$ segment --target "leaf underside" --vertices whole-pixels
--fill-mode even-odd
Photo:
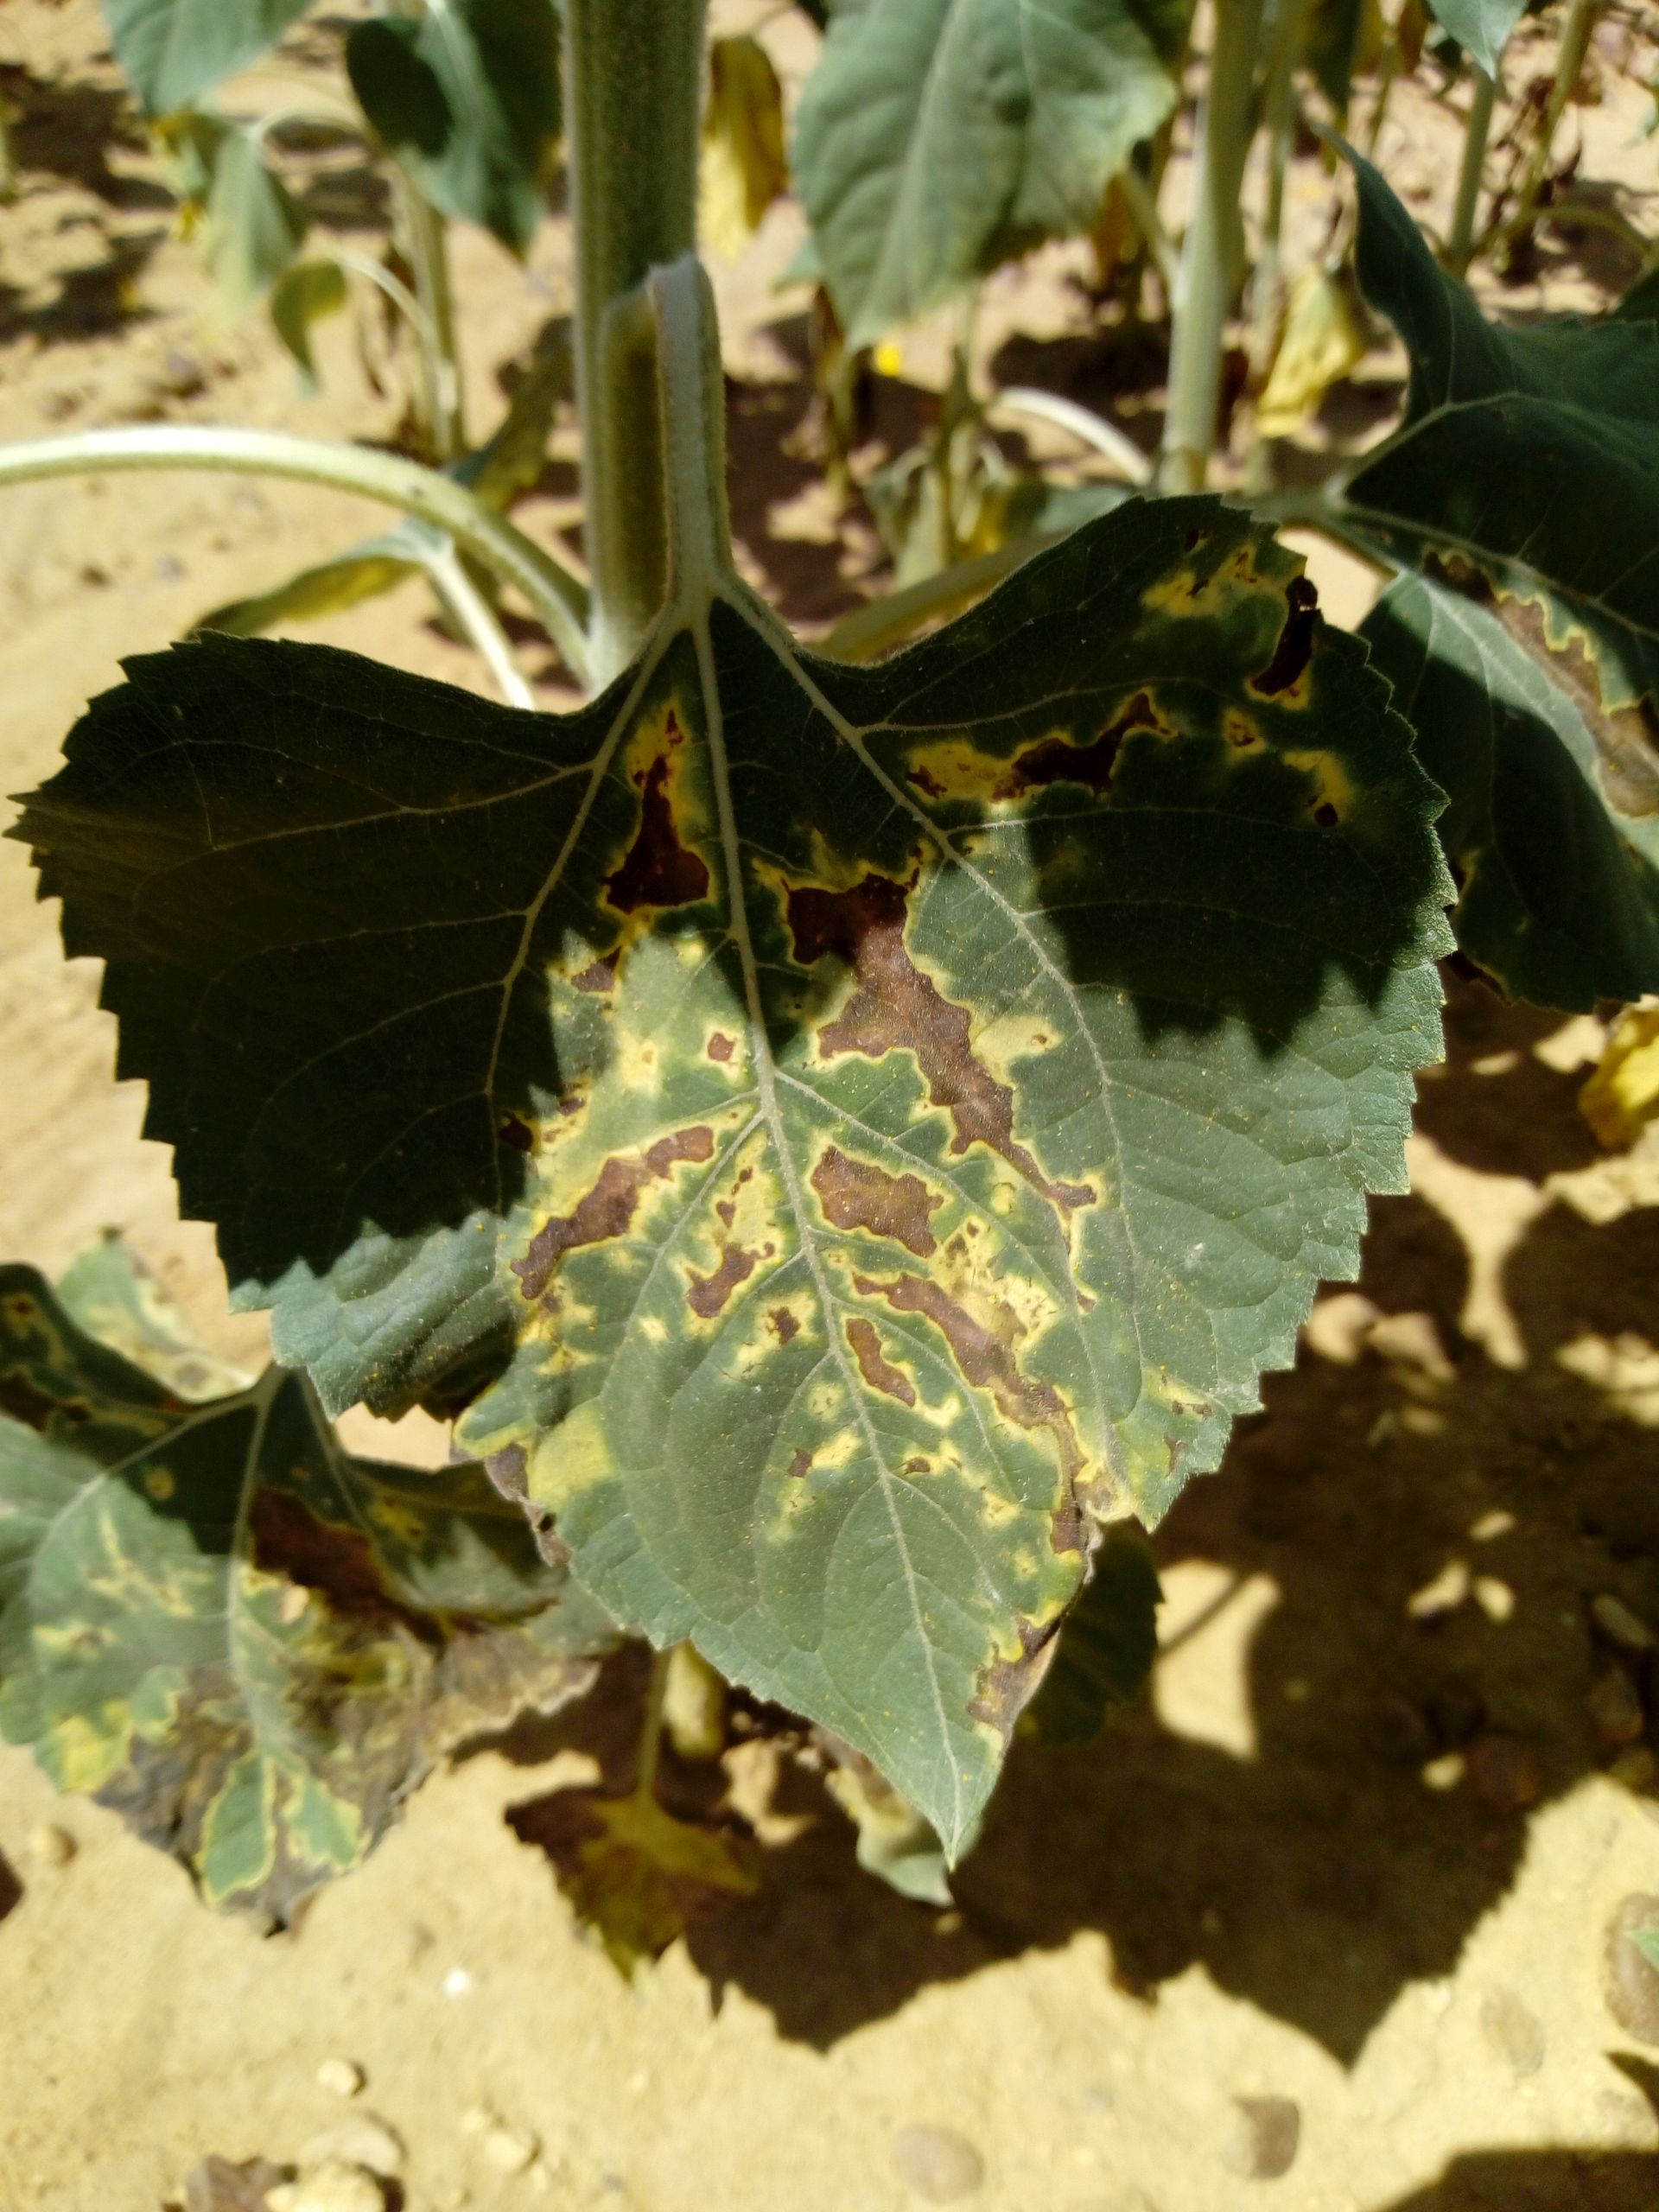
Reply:
[[[1213,1467],[1263,1368],[1287,1363],[1319,1280],[1355,1271],[1366,1190],[1401,1188],[1413,1069],[1435,1055],[1446,880],[1429,823],[1437,801],[1357,643],[1324,627],[1294,556],[1212,500],[1126,506],[1027,563],[978,608],[892,662],[861,669],[813,659],[730,576],[664,616],[639,664],[593,705],[563,719],[512,712],[323,648],[212,639],[130,664],[129,683],[95,703],[23,822],[72,951],[101,954],[125,1073],[150,1082],[149,1133],[172,1143],[185,1211],[213,1219],[241,1300],[272,1306],[279,1357],[308,1366],[329,1406],[466,1402],[461,1441],[556,1526],[582,1582],[619,1619],[661,1644],[689,1637],[721,1671],[826,1726],[874,1760],[956,1850],[994,1782],[1007,1735],[1082,1575],[1091,1520],[1160,1516],[1188,1476]]]
[[[1412,357],[1407,410],[1400,429],[1352,470],[1339,495],[1341,524],[1405,569],[1429,571],[1419,587],[1393,594],[1368,626],[1395,676],[1411,681],[1425,761],[1453,799],[1442,824],[1453,862],[1466,870],[1485,855],[1488,882],[1467,888],[1458,914],[1459,943],[1513,993],[1571,1008],[1659,988],[1659,947],[1652,919],[1659,887],[1659,326],[1635,316],[1510,329],[1484,320],[1465,289],[1439,269],[1410,216],[1372,168],[1352,156],[1360,188],[1357,268],[1366,297],[1396,327]],[[1543,791],[1566,807],[1560,847],[1546,832]]]
[[[189,105],[234,73],[258,59],[308,8],[311,0],[103,0],[118,60],[149,116],[168,115]]]
[[[1178,0],[843,0],[833,12],[823,54],[801,97],[791,166],[836,311],[853,346],[868,345],[1040,238],[1084,232],[1096,220],[1107,185],[1168,114],[1176,98],[1172,67],[1192,9]]]
[[[255,1387],[196,1404],[86,1332],[33,1269],[0,1267],[0,1734],[29,1745],[60,1788],[90,1793],[188,1866],[208,1903],[257,1908],[282,1921],[311,1888],[361,1861],[426,1770],[456,1741],[532,1707],[549,1712],[586,1690],[611,1624],[587,1597],[537,1558],[528,1529],[475,1466],[429,1473],[351,1459],[335,1444],[303,1379],[274,1369]],[[65,1281],[82,1311],[103,1315],[162,1373],[189,1379],[170,1321],[108,1248]]]
[[[1488,75],[1497,76],[1503,48],[1525,9],[1526,0],[1428,0],[1429,12]]]

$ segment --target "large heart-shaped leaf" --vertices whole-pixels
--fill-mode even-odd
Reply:
[[[1460,889],[1453,921],[1459,946],[1513,996],[1547,1006],[1588,1012],[1601,997],[1634,1000],[1659,985],[1659,764],[1645,785],[1626,792],[1610,776],[1582,709],[1548,671],[1548,657],[1519,602],[1483,601],[1427,575],[1396,579],[1362,626],[1376,665],[1395,684],[1397,702],[1419,732],[1419,758],[1450,799],[1438,829]]]
[[[799,108],[791,163],[836,311],[853,346],[868,345],[1038,238],[1084,231],[1097,219],[1106,185],[1171,111],[1177,92],[1172,71],[1192,11],[1185,0],[840,0]]]
[[[1352,156],[1359,182],[1358,275],[1368,296],[1397,327],[1412,358],[1407,411],[1399,429],[1358,463],[1335,493],[1336,524],[1406,568],[1440,569],[1416,588],[1391,593],[1368,626],[1390,674],[1408,687],[1427,762],[1453,798],[1441,828],[1454,861],[1470,875],[1458,912],[1459,940],[1512,992],[1569,1008],[1659,988],[1650,870],[1659,860],[1659,762],[1654,709],[1659,678],[1659,326],[1635,317],[1510,328],[1485,321],[1464,287],[1439,270],[1409,215],[1369,164]]]
[[[149,116],[168,115],[197,101],[227,78],[259,58],[309,7],[311,0],[103,0],[117,59]]]
[[[1358,180],[1357,275],[1367,299],[1396,327],[1412,359],[1406,416],[1397,431],[1358,462],[1338,489],[1344,523],[1414,566],[1427,550],[1465,559],[1500,593],[1535,601],[1544,610],[1548,645],[1583,652],[1609,714],[1637,707],[1659,691],[1659,325],[1622,316],[1509,327],[1486,321],[1465,287],[1440,269],[1409,214],[1370,164],[1351,154]]]
[[[582,1580],[622,1621],[806,1713],[869,1755],[956,1849],[994,1781],[1006,1735],[1082,1574],[1090,1517],[1162,1514],[1186,1477],[1213,1466],[1263,1367],[1287,1363],[1318,1280],[1354,1271],[1366,1189],[1399,1187],[1414,1068],[1435,1053],[1445,876],[1429,826],[1436,799],[1358,644],[1323,626],[1298,563],[1249,519],[1206,499],[1129,505],[1028,563],[974,612],[888,664],[856,669],[803,653],[728,571],[688,586],[615,687],[568,718],[516,713],[326,649],[213,639],[130,665],[129,684],[96,702],[24,821],[73,951],[102,954],[126,1073],[149,1079],[149,1132],[173,1143],[185,1210],[213,1218],[242,1298],[272,1304],[281,1357],[309,1365],[330,1405],[474,1398],[461,1434],[504,1483],[551,1513]]]
[[[196,1404],[83,1332],[34,1270],[0,1268],[0,1732],[29,1745],[60,1788],[88,1791],[189,1866],[209,1903],[257,1906],[282,1919],[309,1889],[359,1862],[423,1772],[457,1739],[530,1709],[551,1710],[587,1688],[611,1625],[592,1602],[537,1558],[527,1526],[474,1466],[429,1473],[352,1459],[337,1446],[303,1379],[273,1368],[254,1388]],[[107,1254],[78,1290],[82,1301],[112,1296]],[[172,1372],[178,1357],[146,1313],[141,1339]]]
[[[558,17],[552,0],[446,0],[414,17],[375,16],[353,26],[346,41],[346,63],[353,91],[378,135],[442,213],[484,225],[516,253],[524,253],[547,210],[546,189],[561,127]]]

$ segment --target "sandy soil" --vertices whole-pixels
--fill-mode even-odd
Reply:
[[[1659,2010],[1608,2009],[1603,1936],[1623,1899],[1659,1888],[1659,1810],[1641,1700],[1653,1660],[1606,1600],[1659,1627],[1659,1166],[1599,1159],[1574,1101],[1599,1029],[1510,1011],[1452,976],[1447,1066],[1423,1085],[1413,1195],[1377,1204],[1363,1281],[1321,1304],[1300,1363],[1162,1530],[1166,1647],[1149,1705],[1087,1754],[1019,1750],[952,1912],[908,1905],[857,1872],[842,1816],[804,1783],[758,1897],[707,1923],[632,1988],[578,1936],[543,1860],[503,1815],[600,1770],[626,1772],[636,1684],[625,1658],[588,1707],[437,1777],[372,1864],[277,1938],[200,1910],[183,1875],[89,1803],[57,1802],[22,1752],[0,1753],[0,2212],[156,2212],[207,2153],[295,2164],[334,2146],[394,2168],[409,2212],[518,2207],[884,2212],[950,2196],[1006,2212],[1217,2212],[1260,2199],[1293,2212],[1626,2211],[1659,2203]],[[0,85],[16,110],[21,191],[0,216],[0,436],[130,420],[236,420],[382,436],[397,410],[367,387],[343,328],[323,332],[324,391],[308,400],[262,327],[203,331],[200,282],[106,61],[92,0],[0,11]],[[372,518],[350,500],[284,487],[161,477],[10,492],[0,523],[0,762],[9,790],[41,778],[84,700],[201,613],[360,534]],[[142,1090],[118,1084],[92,965],[65,963],[16,847],[0,849],[0,1251],[58,1268],[105,1224],[119,1224],[224,1351],[256,1356],[260,1325],[229,1318],[207,1231],[177,1221],[165,1152],[141,1141]],[[720,283],[727,313],[737,521],[750,569],[808,626],[849,605],[876,554],[868,521],[835,514],[793,436],[804,409],[798,303],[767,289],[796,236],[786,208]],[[991,285],[982,343],[1006,375],[1071,391],[1153,437],[1158,394],[1120,384],[1065,249]],[[486,240],[457,242],[472,408],[481,426],[543,324],[568,302],[568,238],[550,226],[524,281]],[[410,588],[317,634],[468,685],[482,678]],[[1609,232],[1550,233],[1505,307],[1598,306],[1632,272]],[[1582,112],[1583,174],[1637,212],[1656,181],[1636,86],[1610,79],[1603,105]],[[1397,99],[1382,149],[1426,215],[1444,217],[1454,124],[1411,92]],[[1306,448],[1379,424],[1397,397],[1397,362],[1379,352],[1308,433]],[[385,216],[370,177],[321,155],[309,188],[323,219],[372,240]],[[534,531],[569,529],[575,488],[566,442],[520,517]],[[1298,238],[1318,236],[1322,191],[1313,161],[1297,174]],[[1324,560],[1327,604],[1357,613],[1363,576]],[[766,34],[798,68],[810,35],[787,16]],[[938,333],[906,345],[906,376],[925,384]],[[320,26],[292,43],[281,73],[327,54]],[[1527,34],[1511,81],[1545,67],[1547,36]],[[890,435],[915,400],[899,383],[881,398]],[[344,2059],[365,2076],[354,2098],[328,2086]]]

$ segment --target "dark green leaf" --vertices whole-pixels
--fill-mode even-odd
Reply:
[[[433,205],[451,217],[479,222],[517,253],[524,252],[547,210],[546,192],[560,130],[559,25],[552,0],[447,0],[447,4],[413,18],[376,16],[353,27],[346,41],[346,63],[354,92],[379,138],[409,170]]]
[[[0,1268],[0,1733],[29,1745],[59,1787],[90,1793],[188,1866],[210,1904],[255,1906],[284,1918],[307,1891],[362,1859],[424,1770],[458,1739],[532,1707],[549,1711],[586,1688],[609,1623],[537,1554],[524,1519],[473,1466],[429,1473],[353,1460],[338,1448],[302,1378],[273,1369],[252,1389],[195,1406],[86,1333],[32,1269]]]
[[[1527,0],[1427,0],[1430,13],[1490,77],[1497,74],[1504,47],[1526,7]]]
[[[1053,1659],[1023,1723],[1042,1741],[1060,1745],[1090,1741],[1099,1734],[1114,1711],[1140,1697],[1146,1687],[1157,1653],[1157,1610],[1162,1597],[1156,1568],[1147,1544],[1134,1530],[1116,1528],[1106,1531],[1093,1560],[1090,1580],[1065,1624]]]
[[[298,365],[304,385],[315,390],[318,376],[310,338],[315,323],[346,308],[349,296],[345,273],[338,262],[331,258],[295,264],[283,272],[273,289],[269,307],[276,332]]]
[[[1508,328],[1485,321],[1464,286],[1440,270],[1408,213],[1370,164],[1351,155],[1359,181],[1358,276],[1366,296],[1397,328],[1412,359],[1407,412],[1400,429],[1351,470],[1340,493],[1345,524],[1413,567],[1432,551],[1460,557],[1503,595],[1541,606],[1548,645],[1579,654],[1606,715],[1616,718],[1651,701],[1659,684],[1659,326],[1615,317]]]
[[[1397,579],[1362,626],[1376,664],[1396,687],[1396,702],[1417,729],[1419,758],[1451,800],[1438,828],[1460,890],[1452,921],[1460,947],[1498,981],[1508,995],[1565,1009],[1590,1010],[1601,997],[1632,1000],[1659,986],[1659,764],[1655,766],[1641,813],[1620,810],[1617,763],[1599,760],[1597,742],[1577,702],[1548,671],[1548,656],[1525,607],[1512,601],[1484,604],[1430,576]]]
[[[1615,313],[1619,319],[1652,323],[1659,321],[1659,264],[1634,283],[1623,297]]]
[[[166,115],[190,105],[238,70],[259,58],[307,10],[311,0],[103,0],[117,58],[149,115]]]
[[[1173,108],[1176,89],[1169,64],[1190,10],[1160,0],[840,0],[832,15],[823,54],[801,99],[791,162],[848,344],[867,346],[1037,238],[1084,231],[1096,220],[1107,184]]]
[[[556,1520],[585,1585],[625,1623],[807,1714],[868,1754],[957,1851],[994,1781],[1004,1741],[1084,1570],[1088,1514],[1160,1516],[1188,1476],[1213,1466],[1263,1367],[1287,1363],[1318,1281],[1353,1273],[1368,1189],[1400,1187],[1413,1068],[1434,1054],[1445,877],[1429,823],[1436,799],[1357,643],[1321,626],[1295,558],[1215,501],[1128,505],[1030,561],[973,612],[891,663],[856,669],[804,654],[727,571],[665,613],[636,669],[568,718],[517,713],[326,649],[213,639],[137,663],[71,737],[68,764],[25,817],[72,952],[102,955],[126,1074],[149,1079],[149,1134],[174,1144],[184,1210],[213,1218],[240,1299],[272,1304],[282,1357],[310,1365],[331,1405],[474,1394],[463,1438]]]

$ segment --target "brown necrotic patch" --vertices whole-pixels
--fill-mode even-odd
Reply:
[[[849,1158],[832,1144],[826,1147],[811,1173],[810,1181],[828,1220],[838,1230],[862,1229],[900,1243],[917,1257],[930,1257],[938,1248],[928,1217],[944,1201],[942,1195],[931,1193],[919,1178],[908,1173],[894,1177],[874,1165]]]
[[[586,994],[595,995],[607,995],[614,987],[618,966],[618,956],[614,953],[601,958],[596,958],[571,979],[573,988]]]
[[[899,1401],[909,1408],[916,1405],[917,1393],[910,1380],[885,1357],[875,1326],[868,1320],[861,1317],[847,1321],[846,1334],[864,1381],[872,1388]]]
[[[1014,1093],[991,1074],[972,1050],[969,1009],[945,998],[912,959],[904,938],[907,899],[915,884],[868,873],[858,884],[840,892],[808,885],[789,888],[786,913],[797,959],[806,967],[830,955],[853,970],[855,988],[842,1013],[818,1032],[818,1049],[824,1060],[851,1052],[878,1059],[895,1049],[912,1052],[928,1085],[930,1103],[949,1113],[955,1128],[950,1150],[960,1155],[978,1141],[999,1154],[1063,1216],[1096,1200],[1089,1185],[1052,1181],[1013,1134]]]
[[[641,790],[641,816],[634,840],[620,866],[604,881],[608,903],[619,912],[632,913],[644,907],[667,909],[697,902],[708,894],[710,879],[707,863],[682,840],[671,802],[671,752],[683,743],[683,734],[671,709],[665,722],[666,751],[657,753],[632,779]]]
[[[994,1727],[1005,1740],[1011,1735],[1014,1725],[1040,1685],[1057,1647],[1055,1640],[1062,1616],[1041,1626],[1023,1618],[1017,1623],[1021,1648],[1018,1658],[994,1658],[977,1672],[976,1694],[968,1708],[970,1718]]]
[[[715,1032],[711,1036],[706,1047],[708,1057],[717,1064],[730,1063],[735,1050],[735,1040],[721,1033]]]
[[[1017,1325],[1009,1313],[1006,1335],[976,1317],[935,1281],[907,1273],[889,1282],[855,1276],[855,1287],[861,1295],[881,1297],[899,1313],[921,1315],[944,1336],[957,1370],[969,1384],[988,1391],[1002,1415],[1021,1429],[1047,1429],[1055,1439],[1068,1502],[1084,1462],[1065,1401],[1051,1383],[1027,1376],[1020,1369],[1010,1341]]]
[[[1049,738],[1020,753],[1013,762],[1007,781],[996,791],[997,798],[1017,798],[1032,790],[1065,782],[1080,785],[1100,795],[1108,791],[1122,746],[1128,736],[1140,731],[1166,738],[1174,734],[1147,692],[1138,692],[1092,741],[1081,745],[1062,737]]]
[[[400,1621],[427,1639],[436,1637],[434,1628],[397,1602],[388,1591],[384,1567],[370,1541],[359,1531],[320,1522],[298,1498],[287,1492],[263,1487],[255,1492],[248,1514],[253,1563],[258,1570],[318,1593],[335,1616],[384,1622]]]
[[[800,1479],[804,1478],[810,1471],[813,1463],[813,1454],[804,1447],[798,1447],[793,1453],[787,1470],[788,1474],[791,1478]]]
[[[563,1255],[570,1249],[620,1238],[630,1229],[642,1193],[652,1181],[666,1179],[677,1162],[707,1163],[715,1151],[713,1130],[702,1125],[661,1138],[643,1154],[607,1160],[596,1180],[569,1214],[550,1217],[532,1239],[523,1259],[511,1263],[527,1300],[542,1298]]]
[[[1268,664],[1249,679],[1249,688],[1259,696],[1276,697],[1291,692],[1297,686],[1311,662],[1319,620],[1317,588],[1305,575],[1292,577],[1286,589],[1287,614]]]
[[[735,1289],[753,1274],[760,1255],[734,1243],[725,1245],[717,1268],[707,1277],[691,1274],[687,1300],[691,1310],[702,1319],[713,1319],[723,1310]]]
[[[772,1308],[768,1316],[768,1324],[780,1345],[787,1345],[800,1331],[800,1324],[794,1314],[785,1306]]]

